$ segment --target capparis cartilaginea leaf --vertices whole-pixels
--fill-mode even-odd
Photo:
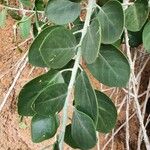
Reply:
[[[80,5],[79,3],[75,3],[68,0],[52,0],[50,1],[49,1],[47,6],[46,8],[46,12],[45,12],[47,17],[48,17],[49,20],[55,23],[60,25],[65,24],[72,22],[79,16],[80,12]]]
[[[124,24],[124,14],[122,6],[119,1],[114,0],[110,0],[112,1],[108,1],[105,5],[101,7],[97,16],[97,20],[98,19],[101,26],[101,31],[102,37],[101,35],[101,40],[103,44],[111,44],[118,40],[121,36],[123,32]]]
[[[143,39],[143,44],[145,49],[149,52],[150,52],[150,21],[149,21],[144,28],[143,33],[143,37],[142,35]]]
[[[98,109],[99,111],[98,116],[97,131],[101,132],[106,133],[110,132],[115,126],[117,118],[117,111],[115,106],[109,97],[103,93],[99,91],[96,91],[96,93],[98,104]]]
[[[115,47],[111,45],[102,45],[99,51],[99,53],[98,57],[94,63],[93,64],[89,64],[87,65],[90,71],[96,79],[100,81],[102,83],[109,86],[114,87],[121,87],[126,86],[130,76],[130,66],[128,61],[124,54],[119,50]]]
[[[77,145],[80,147],[78,148],[85,149],[89,149],[95,146],[97,141],[96,137],[96,133],[94,123],[93,121],[89,116],[82,112],[75,109],[73,116],[71,129],[71,133],[72,137]]]
[[[28,38],[29,34],[30,36],[31,22],[31,18],[27,16],[24,16],[20,21],[19,25],[19,29],[20,31],[21,37],[25,39],[26,38]]]
[[[65,143],[69,145],[70,146],[75,149],[78,148],[79,148],[72,137],[71,132],[71,124],[70,124],[66,126],[65,135],[64,139]]]
[[[58,112],[60,112],[64,105],[65,100],[67,95],[67,85],[64,83],[58,83],[51,85],[44,90],[37,98],[35,102],[35,110],[38,114],[45,115],[52,115]]]
[[[96,59],[98,56],[98,54],[101,42],[101,27],[99,22],[96,18],[95,20],[93,20],[91,24],[87,29],[86,35],[84,36],[81,47],[82,53],[82,55],[85,61],[89,64],[93,63]]]
[[[133,5],[129,6],[125,11],[125,24],[126,28],[130,31],[137,32],[135,31],[140,31],[143,26],[145,23],[148,17],[149,11],[148,5],[148,1],[146,0],[139,0],[135,1]]]
[[[49,71],[49,72],[34,79],[29,82],[24,86],[19,94],[18,101],[18,111],[19,115],[24,116],[32,116],[36,113],[34,109],[35,109],[35,102],[39,95],[42,93],[50,86],[57,83],[64,83],[64,81],[62,75],[57,71],[51,71],[53,70]],[[44,107],[43,109],[45,109]]]
[[[56,115],[52,116],[44,116],[40,115],[37,115],[33,116],[31,124],[31,130],[32,140],[34,143],[38,143],[53,137],[55,134],[57,130],[58,126],[57,117]]]
[[[76,78],[75,89],[75,105],[78,109],[79,110],[83,112],[89,116],[90,116],[92,120],[93,120],[95,124],[97,123],[98,111],[98,106],[97,99],[95,93],[95,92],[92,87],[90,82],[85,72],[81,72],[77,79]]]
[[[0,28],[4,28],[5,26],[6,19],[7,13],[7,9],[2,9],[2,11],[0,13]]]
[[[29,51],[29,62],[34,65],[37,66],[43,66],[56,69],[57,68],[61,68],[67,64],[73,57],[75,55],[76,41],[75,37],[74,36],[71,31],[62,26],[52,26],[54,27],[49,27],[43,30],[36,38],[32,44]]]

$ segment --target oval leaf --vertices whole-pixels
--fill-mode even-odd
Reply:
[[[96,91],[97,98],[98,102],[98,108],[99,112],[98,119],[97,127],[97,131],[101,132],[106,133],[110,132],[115,126],[117,118],[117,111],[115,106],[109,97],[107,96],[103,93],[99,91]]]
[[[37,98],[35,102],[35,110],[38,114],[45,115],[52,115],[56,113],[56,112],[60,112],[62,108],[63,108],[67,93],[67,85],[64,83],[60,83],[58,84],[54,84],[46,88]]]
[[[68,0],[53,0],[49,1],[49,2],[47,6],[46,11],[46,13],[45,11],[47,17],[48,17],[49,20],[55,23],[60,25],[65,24],[72,22],[79,16],[80,12],[80,4],[68,1]]]
[[[141,30],[141,29],[145,23],[148,17],[149,12],[148,7],[148,1],[146,0],[139,0],[135,1],[135,3],[127,8],[125,12],[125,24],[126,28],[130,31],[134,31],[135,32]]]
[[[47,67],[54,68],[61,68],[67,64],[73,57],[75,53],[76,41],[76,40],[72,32],[62,26],[57,26],[55,27],[51,27],[44,30],[39,35],[33,43],[30,49],[29,56],[30,63],[32,63],[37,66],[39,65],[42,66],[47,65]],[[41,65],[39,62],[38,58],[40,58]],[[46,31],[50,31],[47,33],[46,35]],[[36,45],[38,46],[36,50]],[[41,59],[43,59],[43,61],[42,63]],[[37,53],[35,52],[40,51]],[[42,37],[40,36],[41,34],[42,36]]]
[[[57,130],[58,127],[57,120],[56,116],[47,116],[35,115],[32,119],[31,126],[31,130],[32,140],[34,143],[38,143],[50,138],[52,138],[55,134]]]
[[[85,72],[80,72],[82,73],[78,76],[75,86],[75,104],[77,108],[81,111],[85,113],[92,118],[95,124],[97,123],[98,109],[98,105],[95,93],[86,74]]]
[[[18,111],[19,115],[26,116],[31,116],[35,114],[34,108],[34,104],[39,95],[48,87],[53,84],[58,83],[64,83],[64,81],[61,75],[58,71],[51,71],[53,70],[49,71],[49,72],[34,79],[29,82],[24,86],[19,94],[18,101]]]
[[[149,52],[150,52],[150,21],[149,21],[144,28],[143,35],[143,44],[145,49]]]
[[[95,146],[97,141],[96,137],[96,133],[93,121],[89,116],[77,110],[75,110],[73,115],[71,131],[72,137],[77,145],[79,145],[79,148],[84,149],[89,149]]]
[[[30,34],[31,25],[31,21],[30,17],[26,16],[24,16],[21,21],[20,20],[19,26],[21,37],[25,39],[26,37],[27,39]]]
[[[91,72],[95,78],[101,82],[102,83],[109,86],[114,87],[121,87],[126,86],[127,83],[129,79],[130,75],[130,67],[127,58],[123,55],[124,54],[115,47],[111,45],[103,45],[100,50],[99,53],[99,55],[97,59],[93,64],[89,64],[88,67]]]
[[[5,26],[6,19],[7,15],[7,9],[3,9],[0,13],[0,28],[4,28]]]
[[[100,10],[97,16],[97,20],[98,19],[101,26],[102,36],[102,43],[107,44],[111,44],[118,40],[121,36],[123,31],[124,23],[124,15],[122,5],[121,6],[120,2],[113,0],[109,1],[108,1]]]
[[[85,35],[81,45],[82,53],[83,57],[88,64],[89,64],[93,63],[96,59],[98,55],[99,50],[101,42],[101,28],[98,20],[94,19],[96,20],[93,20],[90,26],[88,27],[86,35]]]

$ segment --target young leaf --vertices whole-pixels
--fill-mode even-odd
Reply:
[[[78,3],[71,2],[68,0],[51,0],[50,2],[49,0],[46,10],[46,15],[50,21],[54,22],[55,23],[60,25],[65,24],[72,22],[79,16],[80,12],[80,4]]]
[[[95,146],[97,141],[96,137],[96,133],[93,121],[89,116],[80,111],[76,110],[75,109],[73,116],[71,130],[72,137],[77,145],[80,147],[78,148],[85,149],[89,149]]]
[[[80,72],[82,73],[78,76],[75,86],[75,105],[78,109],[79,110],[83,112],[92,118],[95,124],[97,123],[98,109],[98,105],[95,93],[86,74],[85,72]]]
[[[7,14],[7,9],[3,9],[0,13],[0,28],[4,28]]]
[[[144,28],[143,33],[143,37],[142,35],[143,39],[143,44],[145,49],[149,52],[150,52],[150,21],[149,21]]]
[[[98,20],[94,19],[96,20],[93,20],[90,26],[88,27],[86,35],[85,35],[81,46],[82,52],[83,57],[88,64],[89,64],[93,63],[96,59],[98,55],[99,50],[101,42],[101,28]]]
[[[45,6],[44,1],[45,0],[35,0],[35,4],[36,10],[41,11],[43,11]]]
[[[96,91],[97,98],[98,102],[98,106],[99,112],[98,116],[97,131],[101,132],[106,133],[110,132],[114,127],[116,123],[117,117],[117,111],[115,106],[109,97],[107,96],[103,93],[99,91]]]
[[[131,31],[135,32],[140,30],[142,28],[146,21],[148,17],[149,12],[148,7],[148,1],[146,0],[138,0],[134,2],[134,4],[128,7],[125,12],[125,25],[128,30]]]
[[[102,45],[99,51],[99,55],[95,62],[93,64],[89,64],[88,67],[91,72],[95,78],[101,82],[102,83],[109,86],[114,87],[121,87],[126,86],[127,83],[129,79],[130,73],[130,67],[127,59],[122,52],[117,49],[117,48],[111,45]]]
[[[35,102],[35,110],[38,114],[45,115],[52,115],[56,113],[56,112],[60,112],[62,108],[63,108],[67,93],[67,85],[64,83],[58,83],[60,84],[55,84],[51,85],[44,90],[43,91],[37,98]]]
[[[31,126],[31,130],[32,140],[34,143],[38,143],[50,138],[52,138],[55,134],[57,130],[58,126],[57,122],[57,118],[56,117],[58,116],[47,116],[35,115],[32,119]]]
[[[29,0],[19,0],[24,6],[28,6],[28,7],[32,5],[31,1]]]
[[[27,83],[22,89],[19,95],[18,100],[18,111],[19,115],[24,116],[33,116],[35,113],[34,109],[35,105],[34,104],[39,95],[47,88],[53,84],[56,83],[64,83],[64,81],[61,74],[57,71],[54,71],[52,70],[47,73],[36,78]]]
[[[69,145],[70,146],[75,149],[78,148],[79,148],[72,137],[71,132],[71,124],[70,124],[66,126],[65,135],[64,139],[65,143]]]
[[[17,11],[12,10],[8,10],[8,14],[14,19],[18,21],[20,21],[22,18]]]
[[[67,64],[73,57],[75,53],[76,41],[76,40],[73,34],[67,29],[66,29],[62,26],[58,26],[54,27],[50,27],[44,30],[38,35],[36,39],[33,43],[30,49],[29,54],[29,62],[34,65],[37,66],[44,66],[44,62],[47,66],[47,67],[54,68],[54,69],[59,68],[61,68]],[[41,65],[39,62],[38,58],[40,58]],[[41,59],[43,59],[43,63],[41,60]]]
[[[123,31],[124,23],[124,15],[122,6],[119,1],[114,0],[110,0],[112,1],[108,1],[100,10],[97,16],[97,20],[98,18],[100,25],[101,23],[101,28],[102,34],[101,39],[103,44],[111,44],[118,40],[121,36]]]
[[[31,20],[28,16],[24,16],[21,21],[20,20],[19,26],[21,37],[25,39],[26,38],[30,35],[31,24]]]

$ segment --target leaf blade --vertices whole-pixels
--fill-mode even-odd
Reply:
[[[31,130],[32,140],[34,143],[38,143],[53,137],[54,136],[56,132],[58,127],[57,123],[57,119],[56,116],[45,116],[35,115],[32,119],[31,126]]]
[[[102,40],[101,38],[103,44],[111,44],[118,40],[121,36],[123,32],[124,22],[124,15],[122,6],[119,1],[114,0],[110,0],[112,1],[108,1],[100,10],[97,16],[97,20],[98,18],[100,25],[101,23],[102,38]]]
[[[58,71],[49,71],[49,72],[34,79],[27,83],[22,89],[19,94],[18,99],[18,105],[17,103],[18,109],[18,114],[22,116],[33,116],[35,113],[34,106],[35,108],[34,104],[38,96],[42,93],[44,89],[53,84],[56,82],[57,83],[64,83],[64,81],[62,77],[59,73]]]
[[[92,64],[88,64],[87,66],[91,72],[94,77],[102,83],[109,86],[114,87],[121,87],[126,86],[127,83],[129,79],[130,75],[130,68],[129,63],[127,59],[121,51],[120,51],[115,47],[111,45],[103,45],[99,51],[99,56],[96,61]]]
[[[143,1],[139,0],[137,1],[135,1],[134,4],[128,7],[125,12],[125,24],[126,28],[130,31],[137,32],[135,31],[140,31],[143,26],[145,23],[148,17],[149,12],[148,5],[148,1],[146,0]]]
[[[95,124],[97,123],[98,109],[98,105],[95,93],[86,74],[85,72],[80,72],[82,73],[78,76],[75,86],[75,105],[78,109],[79,110],[83,112],[89,116],[91,117]]]
[[[84,38],[81,46],[82,52],[83,57],[88,64],[89,64],[93,63],[96,59],[98,55],[99,50],[101,42],[101,28],[99,23],[98,20],[94,19],[96,20],[93,20],[91,24],[87,30],[87,32]]]
[[[95,146],[97,140],[96,139],[96,134],[94,124],[91,118],[85,114],[80,111],[76,110],[75,109],[73,116],[71,131],[72,136],[76,144],[82,149],[89,149]]]
[[[64,0],[50,0],[48,4],[46,10],[46,15],[48,18],[50,20],[57,24],[61,25],[66,24],[72,22],[79,16],[80,12],[80,4]]]
[[[106,133],[110,132],[115,126],[117,118],[117,111],[115,106],[108,96],[107,96],[103,93],[99,91],[96,91],[97,98],[98,102],[99,113],[97,127],[97,131],[101,132]]]

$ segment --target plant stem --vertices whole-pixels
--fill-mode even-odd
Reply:
[[[72,92],[73,90],[76,77],[80,62],[81,54],[81,45],[84,37],[87,31],[88,26],[89,26],[92,13],[92,10],[96,2],[96,0],[88,0],[87,11],[86,17],[84,25],[82,32],[82,35],[80,41],[78,50],[74,66],[73,67],[73,68],[70,81],[68,88],[67,96],[66,99],[63,110],[62,127],[61,132],[59,136],[58,142],[59,140],[59,146],[60,150],[63,150],[64,138],[67,121],[68,115],[68,110],[69,100],[70,100],[72,96]]]

